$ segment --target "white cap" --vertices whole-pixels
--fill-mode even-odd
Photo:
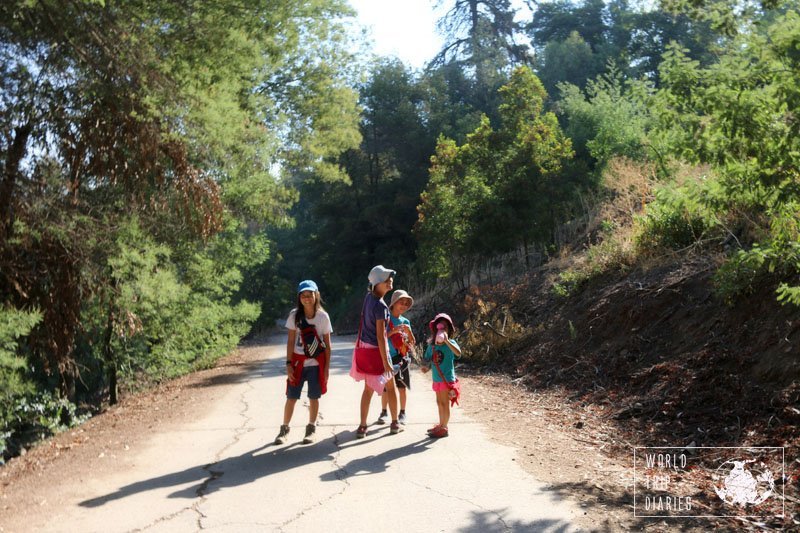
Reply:
[[[385,268],[383,265],[378,265],[372,268],[368,276],[368,280],[371,286],[374,286],[380,283],[384,282],[391,277],[396,276],[396,271]]]
[[[409,310],[413,304],[413,299],[405,290],[399,289],[393,292],[390,302],[389,307],[390,309],[396,302],[402,298],[406,298],[410,300],[411,304],[409,306]]]

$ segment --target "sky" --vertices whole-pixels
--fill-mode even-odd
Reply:
[[[397,57],[414,68],[420,69],[442,48],[443,38],[436,33],[436,21],[444,12],[444,9],[434,13],[433,0],[349,0],[350,5],[358,11],[358,20],[368,31],[375,44],[373,50],[376,55]]]
[[[396,56],[407,64],[416,69],[420,69],[442,49],[443,39],[436,31],[436,23],[454,3],[449,0],[445,0],[441,8],[434,10],[435,0],[348,0],[350,4],[358,13],[358,21],[367,29],[374,42],[374,54],[382,56]],[[518,8],[523,5],[522,0],[513,0],[512,5]]]

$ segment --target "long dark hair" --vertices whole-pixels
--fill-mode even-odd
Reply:
[[[295,323],[299,324],[302,319],[305,315],[305,311],[300,298],[301,293],[297,294],[295,313]],[[315,296],[314,313],[314,317],[321,310],[325,310],[322,306],[322,298],[320,293],[317,289],[317,291],[313,291]]]

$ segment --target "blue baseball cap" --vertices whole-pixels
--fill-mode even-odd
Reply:
[[[317,284],[312,280],[304,280],[299,283],[297,291],[298,294],[305,291],[310,291],[317,292],[318,288]]]

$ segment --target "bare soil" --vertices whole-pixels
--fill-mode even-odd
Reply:
[[[459,321],[473,330],[464,336],[474,340],[472,354],[488,354],[473,365],[474,388],[486,391],[478,411],[485,413],[497,437],[519,445],[521,460],[536,476],[580,499],[589,512],[597,512],[602,529],[671,530],[797,530],[800,526],[797,504],[800,500],[800,460],[797,453],[800,434],[800,313],[796,307],[779,305],[772,289],[755,287],[752,294],[730,306],[714,295],[712,274],[716,265],[714,257],[695,257],[636,271],[609,275],[596,279],[567,297],[556,296],[552,290],[553,273],[545,268],[533,272],[521,283],[469,288],[458,308]],[[632,499],[633,447],[678,446],[690,454],[704,447],[784,447],[786,471],[777,479],[775,492],[786,496],[763,503],[758,514],[784,514],[784,518],[633,520]],[[686,491],[708,489],[707,473],[688,471],[671,480]],[[702,510],[708,514],[721,514],[723,503],[720,499]],[[491,396],[508,396],[508,405],[492,407]],[[485,345],[500,348],[484,352]]]

